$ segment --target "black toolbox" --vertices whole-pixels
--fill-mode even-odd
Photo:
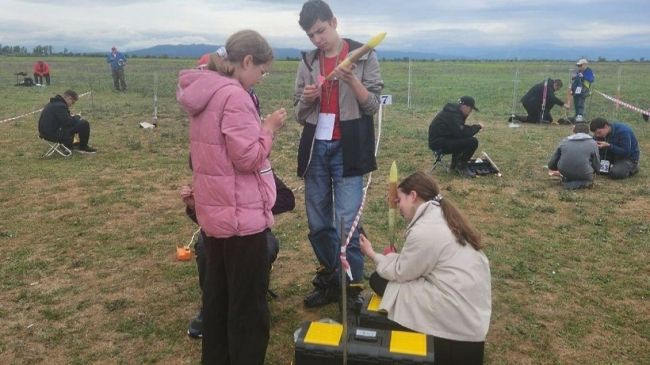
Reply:
[[[359,315],[358,323],[360,327],[393,330],[412,331],[405,327],[404,327],[393,321],[389,320],[385,311],[378,309],[381,302],[381,297],[374,293],[370,296],[365,298]]]
[[[434,364],[433,345],[434,341],[433,336],[412,332],[355,327],[350,328],[346,337],[348,365],[401,365]],[[334,365],[343,363],[343,326],[335,323],[305,322],[301,327],[295,345],[294,365]]]

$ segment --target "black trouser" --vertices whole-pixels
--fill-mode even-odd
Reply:
[[[267,238],[265,231],[250,236],[222,238],[205,237],[205,248],[207,264],[203,293],[204,326],[202,341],[202,364],[255,365],[263,365],[269,338],[270,324],[270,315],[266,298],[269,282]]]
[[[125,77],[124,70],[123,68],[119,69],[113,69],[112,71],[112,75],[115,89],[118,91],[126,91],[127,86],[125,81]]]
[[[62,130],[62,138],[61,142],[68,148],[72,149],[73,139],[74,134],[79,134],[80,147],[86,147],[88,144],[90,132],[90,127],[88,121],[81,119],[77,119],[75,123],[72,127]]]
[[[369,285],[374,292],[380,296],[383,296],[387,285],[388,281],[377,274],[377,272],[373,272],[370,277],[369,280]]]
[[[466,165],[470,158],[471,158],[478,147],[478,140],[474,137],[464,137],[466,138],[452,139],[446,139],[437,143],[435,150],[441,150],[445,154],[452,154],[452,163],[453,167]]]
[[[608,176],[612,179],[624,179],[630,177],[638,172],[638,161],[634,161],[628,158],[624,158],[626,159],[622,159],[611,161],[611,164]]]
[[[484,348],[484,342],[474,342],[450,340],[434,336],[435,365],[478,365],[483,364]],[[380,296],[384,294],[388,281],[380,276],[374,271],[369,278],[369,284],[373,291]]]
[[[473,342],[450,340],[434,336],[434,348],[435,356],[434,365],[479,365],[483,364],[484,352],[484,342]]]
[[[207,268],[205,249],[205,233],[201,230],[195,246],[195,256],[199,280],[199,287],[203,290],[205,280],[206,266]],[[265,230],[269,259],[269,269],[271,268],[279,252],[279,242],[270,229]]]
[[[46,84],[49,85],[50,85],[50,76],[49,74],[50,73],[42,75],[34,74],[34,82],[38,84],[43,84],[43,77],[45,77]]]
[[[201,229],[199,236],[195,245],[195,251],[196,261],[199,279],[199,287],[203,290],[205,278],[206,267],[205,240],[205,234]]]
[[[550,113],[550,108],[548,105],[545,109],[542,117],[541,105],[529,105],[523,104],[524,107],[528,115],[524,118],[518,117],[517,119],[522,122],[534,123],[545,122],[552,123],[553,119]]]

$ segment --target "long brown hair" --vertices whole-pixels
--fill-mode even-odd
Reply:
[[[464,246],[468,243],[477,251],[482,249],[481,238],[480,233],[472,226],[464,215],[446,198],[439,199],[439,201],[444,217],[447,222],[449,228],[456,238],[458,243]],[[428,175],[422,172],[416,172],[403,180],[398,187],[403,193],[408,194],[413,191],[424,201],[437,200],[440,191],[438,186],[434,179]]]
[[[273,60],[273,53],[272,49],[266,40],[257,32],[253,30],[242,30],[231,35],[228,39],[225,46],[226,52],[226,56],[222,57],[215,53],[211,54],[207,68],[210,70],[218,72],[225,76],[232,76],[235,69],[235,65],[242,62],[247,55],[252,55],[254,65],[265,64]]]

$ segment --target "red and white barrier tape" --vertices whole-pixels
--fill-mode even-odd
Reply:
[[[353,278],[350,265],[347,259],[347,248],[352,238],[355,231],[358,227],[366,202],[368,190],[372,182],[372,172],[370,172],[365,186],[363,189],[363,194],[361,203],[350,229],[348,232],[345,243],[340,248],[340,253],[339,255],[342,267],[347,274],[350,280],[353,280]],[[378,131],[374,154],[375,158],[378,154],[378,151],[381,138],[384,103],[381,103],[378,113]]]
[[[10,118],[6,119],[0,121],[0,124],[18,119],[37,113],[41,112],[43,109],[42,107],[41,109],[30,112],[25,114]],[[91,93],[90,91],[79,95],[79,99],[80,98],[87,95]]]
[[[37,113],[43,110],[43,108],[21,115],[3,120],[0,121],[0,124],[14,120]]]
[[[625,102],[621,101],[621,100],[608,95],[601,92],[597,90],[593,90],[597,93],[607,99],[636,112],[647,115],[650,115],[650,110],[644,110],[640,108]]]

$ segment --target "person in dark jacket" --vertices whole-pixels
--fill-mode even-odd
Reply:
[[[609,162],[609,167],[608,176],[613,179],[623,179],[635,175],[639,169],[638,165],[640,154],[639,145],[636,136],[629,126],[620,122],[609,122],[604,118],[594,118],[590,124],[590,129],[594,134],[600,153],[600,159]]]
[[[471,125],[466,125],[466,120],[473,110],[479,111],[475,104],[475,99],[469,96],[464,96],[459,99],[457,103],[450,103],[446,104],[442,111],[437,114],[432,121],[429,127],[429,148],[435,152],[440,151],[445,154],[452,154],[452,158],[450,170],[454,169],[462,176],[470,178],[476,177],[476,174],[468,168],[468,162],[478,147],[478,140],[474,136],[484,127],[482,123]]]
[[[553,119],[551,114],[551,110],[555,105],[559,105],[569,110],[569,106],[555,96],[555,91],[558,91],[564,85],[560,79],[549,79],[535,85],[521,98],[521,102],[527,113],[527,116],[514,115],[509,122],[513,119],[521,122],[536,123],[542,122],[545,123],[552,123]]]
[[[593,182],[594,173],[600,170],[600,161],[597,143],[589,134],[589,126],[585,123],[578,123],[573,128],[573,134],[569,136],[562,141],[549,161],[548,168],[551,170],[558,170],[562,176],[562,184],[565,189],[578,189],[592,186]]]
[[[70,149],[76,148],[76,150],[82,153],[95,153],[96,149],[92,148],[88,144],[90,133],[90,127],[89,123],[78,115],[71,115],[69,108],[76,103],[79,97],[77,93],[73,90],[66,90],[62,95],[57,95],[49,100],[51,101],[43,108],[39,119],[38,128],[40,137],[53,142],[60,142]],[[79,137],[79,146],[73,146],[73,140],[76,133]]]
[[[273,173],[274,179],[276,186],[276,198],[274,206],[272,208],[272,213],[276,215],[290,211],[295,208],[295,198],[291,189],[290,189]],[[199,286],[202,290],[207,265],[204,247],[204,234],[201,230],[195,245],[195,253],[198,273],[199,275]],[[191,187],[186,185],[181,188],[180,194],[183,201],[186,205],[186,213],[189,218],[198,224],[194,207],[194,202],[193,191]],[[269,268],[270,270],[277,257],[279,250],[279,241],[269,228],[265,231],[269,256]],[[203,326],[203,308],[190,322],[187,333],[191,338],[202,338]]]

